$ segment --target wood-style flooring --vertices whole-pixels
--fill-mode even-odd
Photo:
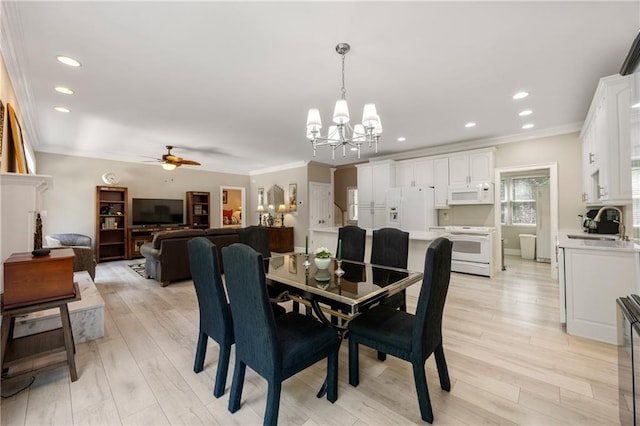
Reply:
[[[492,279],[453,273],[444,314],[444,346],[452,384],[450,392],[441,391],[432,357],[427,362],[427,377],[436,425],[520,424],[543,425],[618,425],[617,354],[615,346],[567,335],[559,321],[558,306],[558,284],[550,279],[550,266],[507,256],[507,270]],[[233,365],[233,349],[225,396],[218,399],[211,396],[218,355],[217,343],[210,341],[203,373],[195,374],[192,370],[198,330],[198,306],[191,281],[175,283],[163,289],[156,281],[143,279],[123,262],[98,264],[96,284],[105,301],[105,338],[77,345],[76,361],[79,380],[71,384],[68,371],[63,368],[39,377],[29,389],[1,401],[1,425],[36,424],[76,425],[261,424],[266,402],[266,382],[248,368],[240,410],[231,415],[227,408]],[[340,351],[339,396],[335,404],[315,397],[326,373],[326,363],[322,362],[286,381],[283,386],[279,419],[281,424],[309,425],[320,424],[360,425],[401,424],[422,424],[410,364],[392,357],[383,362],[378,361],[375,352],[364,347],[360,349],[360,385],[354,388],[348,384],[347,346],[344,342]],[[419,288],[414,285],[408,293],[409,311],[414,311]],[[3,395],[11,390],[2,388]]]

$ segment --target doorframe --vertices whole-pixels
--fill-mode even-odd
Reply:
[[[495,178],[494,182],[497,187],[494,193],[494,222],[496,225],[496,234],[498,243],[502,241],[501,208],[500,192],[499,187],[501,180],[502,174],[506,173],[523,172],[538,170],[549,170],[550,204],[550,228],[551,275],[552,279],[558,279],[557,257],[553,254],[556,253],[556,244],[558,236],[558,222],[559,218],[558,197],[558,185],[557,162],[551,163],[545,163],[522,166],[516,166],[495,168]],[[502,257],[499,256],[498,264],[500,269],[502,269]]]
[[[246,191],[245,187],[238,187],[234,186],[220,185],[219,190],[219,227],[222,228],[224,227],[223,220],[223,190],[241,190],[241,199],[242,215],[240,223],[240,227],[245,227],[247,211],[246,198]]]

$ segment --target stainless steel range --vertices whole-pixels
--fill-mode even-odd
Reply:
[[[454,272],[460,272],[490,277],[493,275],[494,265],[494,251],[495,227],[457,226],[448,226],[444,228],[448,238],[453,242],[452,253],[452,261],[451,270]]]

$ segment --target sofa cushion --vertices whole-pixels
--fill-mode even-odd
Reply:
[[[233,214],[233,210],[229,210],[223,209],[223,216],[226,217],[231,217]]]
[[[204,231],[206,236],[217,235],[228,235],[235,234],[237,233],[236,229],[230,228],[209,228]]]
[[[160,231],[155,234],[152,243],[153,248],[159,249],[161,244],[162,240],[172,238],[189,238],[204,235],[204,231],[200,229],[188,229],[186,230]]]
[[[46,242],[46,246],[51,248],[62,247],[61,241],[52,237],[48,236],[45,237]]]

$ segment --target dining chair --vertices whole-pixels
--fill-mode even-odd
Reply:
[[[231,346],[234,342],[234,337],[231,313],[223,285],[216,252],[216,246],[211,241],[204,237],[195,237],[188,241],[188,250],[192,279],[195,287],[199,308],[200,319],[199,326],[199,334],[194,365],[194,373],[202,372],[209,337],[218,342],[220,348],[218,364],[213,394],[217,398],[223,395],[225,389]]]
[[[357,226],[350,225],[339,228],[337,240],[342,241],[342,259],[363,262],[365,254],[366,234],[366,230]],[[338,251],[336,248],[336,254]]]
[[[270,425],[277,425],[282,382],[288,378],[327,357],[327,399],[332,403],[337,400],[337,385],[339,340],[337,331],[321,323],[315,318],[291,312],[275,317],[270,307],[262,264],[263,260],[262,255],[246,245],[237,243],[222,249],[225,266],[225,276],[233,320],[236,344],[234,369],[228,409],[233,413],[239,409],[241,400],[246,368],[248,366],[268,381],[267,404],[263,424]]]
[[[383,228],[378,230],[373,230],[372,248],[371,252],[370,263],[377,265],[403,269],[407,269],[409,246],[409,233],[395,228]],[[382,303],[406,312],[406,291],[403,291],[384,300]],[[378,268],[375,272],[374,282],[380,282],[382,285],[390,280],[389,274],[393,271],[388,271]]]
[[[428,248],[425,257],[425,265],[422,285],[415,315],[382,304],[372,308],[354,319],[348,324],[349,356],[349,383],[353,386],[359,385],[359,343],[397,357],[412,363],[415,383],[422,419],[430,423],[434,422],[427,384],[424,365],[428,357],[434,353],[441,388],[446,391],[450,391],[450,381],[443,348],[442,329],[442,316],[450,279],[451,267],[451,250],[452,244],[448,239],[440,237],[433,241]]]
[[[267,273],[269,269],[269,259],[271,256],[271,251],[269,247],[269,230],[265,227],[253,225],[245,228],[241,228],[237,230],[239,241],[240,243],[245,244],[252,248],[263,256],[264,271]],[[273,287],[267,279],[266,283],[269,296],[272,301],[272,307],[276,315],[280,315],[286,312],[285,308],[277,304],[274,300],[283,300],[282,294]]]

